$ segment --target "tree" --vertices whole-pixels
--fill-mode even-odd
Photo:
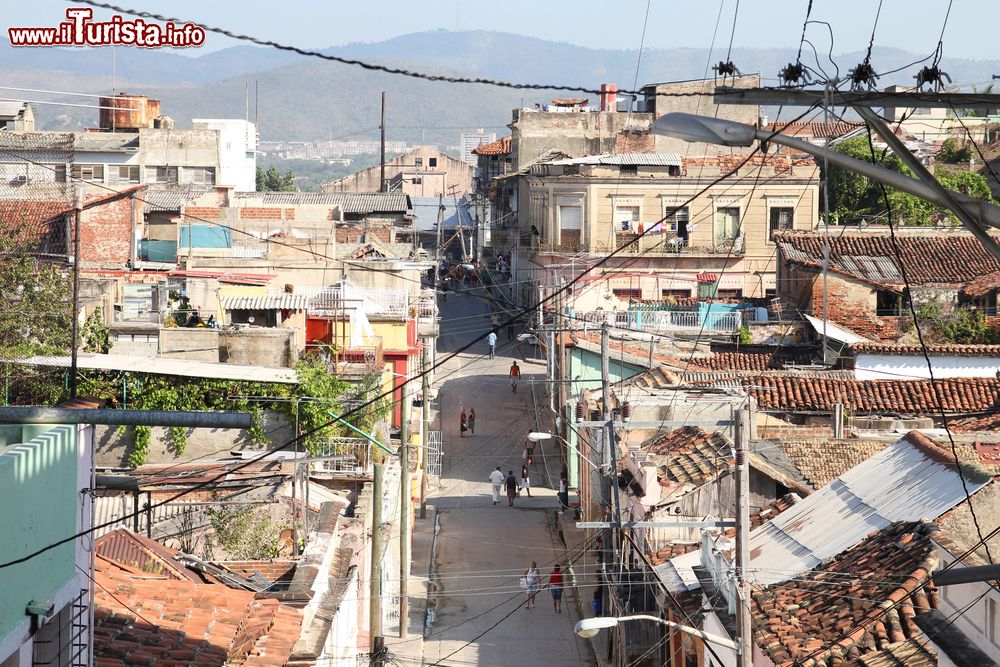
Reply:
[[[938,300],[930,300],[917,307],[917,321],[926,342],[937,344],[1000,344],[1000,332],[990,327],[983,311],[966,307],[959,307],[946,314]]]
[[[294,174],[290,169],[282,176],[273,165],[266,170],[259,166],[256,169],[256,187],[257,191],[265,191],[292,192],[296,191]]]
[[[946,218],[953,224],[959,224],[957,218],[951,213],[930,202],[887,186],[883,187],[877,182],[856,172],[830,164],[829,169],[829,189],[831,213],[838,221],[849,222],[864,218],[884,220],[891,211],[894,223],[917,226],[933,225]],[[913,172],[891,151],[875,150],[875,160],[867,136],[858,136],[837,145],[834,150],[844,154],[914,178]],[[992,202],[989,188],[984,177],[972,172],[941,168],[937,169],[935,176],[946,188],[965,193]],[[816,158],[821,171],[824,167],[822,158]],[[886,210],[886,199],[888,199],[890,211]]]
[[[940,150],[936,158],[938,162],[950,164],[967,164],[971,157],[971,152],[968,146],[960,144],[955,138],[949,138],[944,141]]]

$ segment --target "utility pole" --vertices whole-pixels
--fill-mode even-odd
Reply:
[[[399,611],[399,638],[406,638],[407,634],[408,608],[408,584],[410,565],[409,544],[410,506],[409,446],[410,432],[410,406],[411,402],[408,393],[408,384],[404,383],[401,389],[400,467],[400,544],[399,548],[400,558]]]
[[[750,528],[749,507],[749,466],[747,460],[747,451],[749,442],[751,413],[749,408],[739,410],[737,421],[737,434],[735,472],[737,488],[736,501],[736,566],[735,570],[738,593],[737,616],[737,624],[739,639],[737,667],[752,667],[752,644],[750,598],[750,589],[746,578],[749,567],[749,532]]]
[[[613,416],[611,408],[610,375],[609,366],[610,354],[609,350],[610,336],[609,325],[604,321],[601,332],[601,358],[603,419],[605,424],[603,465],[611,464],[608,472],[610,492],[607,499],[612,515],[611,520],[615,527],[612,533],[611,543],[614,560],[618,560],[618,531],[621,525],[620,505],[618,501],[617,474],[617,457]]]
[[[72,339],[71,358],[71,365],[69,383],[70,397],[74,399],[77,397],[78,373],[79,326],[79,298],[80,264],[81,243],[80,232],[84,193],[82,187],[76,187],[73,236],[73,270],[71,335]]]
[[[439,203],[436,230],[435,263],[433,288],[435,291],[435,299],[438,287],[441,256],[441,240],[444,208],[443,203],[443,193],[439,193]]]
[[[381,97],[381,111],[380,134],[380,192],[387,192],[385,162],[386,164],[385,151],[385,109],[386,93],[382,90]]]
[[[422,404],[422,449],[421,500],[420,519],[426,518],[426,505],[428,484],[427,479],[429,467],[428,458],[430,452],[429,448],[430,418],[430,386],[428,368],[428,348],[427,338],[422,339],[421,356],[422,388],[423,399]]]
[[[372,661],[372,665],[381,665],[384,640],[382,633],[381,587],[382,569],[382,506],[384,501],[383,482],[383,464],[376,462],[373,466],[373,489],[371,503],[372,526],[371,531],[371,553],[369,587],[369,608],[370,644]]]

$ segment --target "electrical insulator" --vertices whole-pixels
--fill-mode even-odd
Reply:
[[[584,420],[584,406],[582,402],[578,402],[575,407],[575,417],[577,423],[582,423]]]
[[[621,409],[622,422],[629,422],[631,418],[631,404],[627,401],[622,404]]]

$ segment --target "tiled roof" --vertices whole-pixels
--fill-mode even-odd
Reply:
[[[511,136],[505,136],[493,142],[482,144],[472,150],[472,153],[478,155],[507,155],[511,153]]]
[[[963,356],[986,357],[1000,357],[1000,345],[950,344],[926,344],[928,354],[936,356]],[[923,350],[920,345],[908,344],[896,344],[884,342],[866,342],[849,345],[850,350],[856,354],[870,354],[912,356],[923,356]]]
[[[913,615],[927,612],[937,607],[936,591],[932,586],[918,587],[926,583],[937,564],[936,548],[931,539],[935,525],[918,522],[897,522],[879,531],[853,547],[825,561],[796,580],[773,585],[753,593],[752,610],[755,643],[780,667],[794,664],[815,653],[812,664],[831,664],[827,658],[856,659],[889,643],[903,642],[920,634],[912,619]]]
[[[863,123],[854,123],[846,121],[834,121],[830,122],[818,121],[798,121],[783,124],[775,123],[774,128],[782,134],[799,137],[811,137],[834,138],[845,134],[863,126]]]
[[[965,566],[975,566],[991,564],[995,561],[1000,550],[1000,535],[994,535],[986,540],[985,546],[979,541],[977,525],[992,527],[1000,524],[1000,485],[995,481],[969,496],[976,515],[974,519],[968,503],[961,503],[935,520],[940,529],[934,539],[955,558],[966,554],[961,560]]]
[[[142,195],[141,199],[144,205],[144,212],[157,211],[180,211],[181,207],[186,205],[210,191],[202,189],[178,189],[160,190],[149,190]]]
[[[678,154],[674,153],[619,153],[617,154],[605,154],[555,160],[549,163],[553,165],[589,165],[612,166],[618,165],[647,166],[681,166],[682,160]]]
[[[254,592],[231,589],[223,585],[170,579],[127,569],[99,556],[96,560],[95,579],[97,583],[94,637],[95,664],[105,667],[145,664],[166,666],[243,664],[248,665],[285,665],[299,636],[302,622],[301,612],[272,599],[255,599]]]
[[[885,441],[854,439],[847,440],[799,441],[781,439],[767,445],[780,448],[792,462],[807,482],[814,488],[823,487],[847,471],[893,443]]]
[[[922,639],[909,639],[904,641],[893,643],[874,653],[861,656],[858,660],[859,667],[938,667],[938,654],[927,641]]]
[[[673,485],[689,484],[699,486],[732,466],[731,452],[732,442],[722,433],[709,433],[696,426],[686,426],[648,440],[640,447],[654,461],[658,461],[658,475],[667,483]]]
[[[152,539],[125,529],[117,529],[100,537],[95,543],[95,550],[97,555],[124,568],[169,579],[190,581],[203,583],[204,579],[196,573],[177,562],[173,557],[177,552],[164,546]]]
[[[722,371],[729,370],[762,371],[781,367],[776,361],[772,353],[747,353],[731,351],[725,352],[713,352],[710,357],[697,358],[696,362],[701,366],[709,369]]]
[[[829,411],[838,401],[842,401],[847,409],[855,412],[913,416],[937,416],[942,409],[947,413],[991,412],[1000,408],[1000,380],[992,378],[951,378],[936,380],[935,385],[942,401],[940,407],[930,380],[857,380],[789,376],[759,376],[748,388],[761,409],[792,411]]]
[[[919,236],[900,236],[897,240],[908,281],[914,285],[964,285],[983,276],[1000,271],[1000,263],[971,234],[951,233],[944,235],[929,234]],[[902,272],[897,262],[891,238],[888,234],[858,233],[833,234],[829,239],[831,252],[831,270],[879,285],[900,286],[903,282]],[[825,235],[815,232],[778,232],[775,236],[779,251],[786,261],[819,267],[822,263]]]

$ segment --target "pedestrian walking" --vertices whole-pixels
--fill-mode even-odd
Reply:
[[[489,359],[495,359],[496,346],[497,340],[497,335],[495,331],[491,331],[487,337],[487,341],[489,349]]]
[[[555,613],[561,613],[561,602],[563,590],[563,574],[560,565],[556,564],[549,576],[549,582],[548,586],[552,597],[554,610]]]
[[[514,361],[510,369],[509,374],[513,393],[516,393],[517,389],[518,382],[521,374],[520,369],[516,361]]]
[[[468,417],[468,427],[470,435],[474,435],[476,415],[474,408],[471,408]]]
[[[531,497],[530,490],[529,465],[526,461],[522,466],[521,471],[521,490],[525,492],[528,497]]]
[[[538,591],[540,581],[540,577],[536,562],[532,561],[530,566],[524,573],[522,580],[522,588],[524,589],[526,597],[526,608],[531,610],[535,605],[535,597]]]
[[[530,439],[531,438],[526,438],[522,455],[522,459],[526,461],[531,461],[533,458],[536,442]]]
[[[563,475],[560,475],[558,496],[561,512],[569,508],[568,496],[568,479]]]
[[[511,469],[505,479],[505,487],[509,506],[514,506],[514,499],[516,496],[518,488],[518,482]]]
[[[495,470],[490,473],[489,480],[492,485],[492,493],[493,505],[497,505],[500,499],[500,494],[501,488],[504,483],[505,479],[500,466],[497,466]]]
[[[465,437],[465,434],[468,429],[467,420],[467,415],[464,406],[461,407],[460,422],[460,437]]]

